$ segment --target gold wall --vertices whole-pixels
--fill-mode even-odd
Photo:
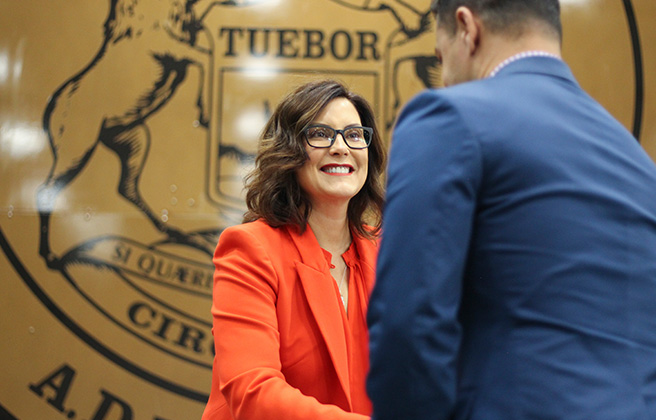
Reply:
[[[387,139],[398,109],[421,88],[439,85],[439,70],[433,56],[433,35],[427,0],[226,0],[222,1],[144,0],[0,0],[0,308],[1,359],[0,417],[26,419],[199,419],[210,387],[212,352],[210,307],[212,266],[210,257],[221,229],[238,222],[243,211],[242,176],[251,166],[259,130],[283,93],[308,79],[327,76],[341,79],[371,100]],[[581,84],[634,134],[654,159],[656,155],[656,26],[656,3],[652,0],[563,0],[564,55]]]

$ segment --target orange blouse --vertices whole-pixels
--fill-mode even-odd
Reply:
[[[369,366],[368,347],[359,344],[368,342],[368,333],[366,319],[366,315],[369,291],[362,287],[365,283],[358,262],[360,258],[354,242],[350,246],[342,256],[349,270],[349,277],[348,312],[342,307],[342,320],[344,327],[348,356],[349,370],[351,381],[351,396],[354,412],[368,414],[372,413],[372,405],[365,391],[365,383]],[[332,260],[330,252],[323,250],[329,267]],[[338,287],[335,283],[336,297],[341,304],[341,299]]]

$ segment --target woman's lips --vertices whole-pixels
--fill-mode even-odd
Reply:
[[[352,173],[354,168],[349,165],[326,165],[321,168],[321,171],[330,174],[342,175]]]

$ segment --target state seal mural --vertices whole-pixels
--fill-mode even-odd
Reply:
[[[396,116],[406,102],[423,88],[441,88],[440,66],[434,55],[434,20],[427,0],[108,0],[103,1],[55,0],[44,2],[0,2],[0,233],[3,317],[0,324],[5,344],[1,354],[6,380],[0,388],[0,417],[22,419],[199,419],[209,394],[213,353],[211,307],[213,267],[211,257],[222,229],[240,222],[244,211],[243,178],[253,166],[258,136],[274,107],[287,91],[313,78],[340,79],[371,102],[388,143]],[[656,32],[649,24],[656,15],[656,7],[648,0],[563,1],[564,55],[581,83],[629,129],[652,156],[656,158],[656,124],[646,118],[656,105],[646,91],[656,76],[643,70],[656,65]]]

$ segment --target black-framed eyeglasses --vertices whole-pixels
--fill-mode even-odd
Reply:
[[[320,124],[315,124],[308,127],[304,130],[304,135],[308,144],[312,147],[319,148],[328,148],[332,146],[336,140],[337,134],[341,134],[347,146],[352,149],[365,149],[370,145],[373,135],[373,129],[369,127],[355,126],[349,127],[342,130],[338,130],[326,125]]]

